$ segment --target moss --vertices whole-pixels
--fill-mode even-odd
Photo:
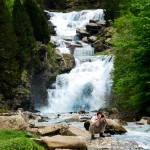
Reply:
[[[95,53],[94,56],[103,55],[115,54],[114,53],[114,51],[112,50],[106,50],[108,51],[99,52]]]
[[[33,138],[37,137],[27,132],[23,132],[12,130],[0,130],[0,149],[3,150],[45,150],[45,148],[39,145],[29,138]]]
[[[0,92],[0,113],[3,113],[8,112],[7,106],[6,105],[3,99],[3,96]]]
[[[25,69],[22,73],[22,74],[21,78],[22,82],[27,82],[27,71]]]

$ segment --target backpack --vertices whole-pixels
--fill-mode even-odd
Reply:
[[[88,131],[89,131],[90,123],[90,121],[85,121],[84,124],[84,128]]]

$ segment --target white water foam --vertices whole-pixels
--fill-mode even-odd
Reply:
[[[111,77],[111,72],[113,68],[113,56],[100,56],[102,57],[90,56],[94,54],[94,49],[88,44],[84,43],[77,37],[76,33],[76,29],[79,27],[85,28],[85,26],[89,21],[91,19],[104,20],[104,15],[102,9],[98,9],[96,10],[82,10],[84,11],[66,13],[50,12],[49,13],[51,17],[50,21],[54,24],[57,35],[50,38],[55,42],[57,46],[56,48],[62,53],[70,53],[70,51],[67,47],[66,43],[74,44],[77,40],[81,45],[81,47],[75,48],[74,52],[74,56],[76,61],[76,66],[69,73],[63,74],[58,75],[53,89],[48,89],[48,105],[42,109],[41,107],[42,112],[67,112],[76,110],[80,109],[87,110],[91,110],[106,106],[109,101],[109,95],[111,91],[112,82]],[[67,41],[64,39],[72,39],[73,41]]]

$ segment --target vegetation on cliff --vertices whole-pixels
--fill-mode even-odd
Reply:
[[[48,27],[48,25],[46,19],[44,15],[43,10],[41,10],[41,6],[39,5],[38,4],[35,0],[24,0],[24,5],[30,18],[31,23],[33,27],[33,30],[35,38],[37,41],[41,41],[46,44],[49,42],[50,38]]]
[[[6,110],[5,109],[6,104],[12,108],[15,104],[16,105],[20,98],[24,99],[25,94],[27,93],[27,100],[30,100],[31,97],[30,92],[31,85],[30,84],[34,68],[35,68],[35,60],[38,54],[37,55],[38,48],[36,40],[47,44],[49,41],[49,29],[41,6],[34,0],[30,1],[26,0],[10,0],[6,1],[4,0],[0,0],[0,54],[1,52],[0,59],[0,109]],[[26,82],[23,78],[24,76],[24,72],[26,72]],[[34,12],[34,18],[32,17]],[[14,102],[14,98],[16,99]]]
[[[34,35],[33,32],[33,27],[32,27],[30,22],[29,17],[24,7],[21,3],[20,0],[15,0],[14,2],[12,14],[13,20],[13,24],[15,33],[17,37],[17,42],[19,46],[19,47],[16,58],[19,64],[19,69],[22,70],[26,69],[27,67],[31,65],[31,61],[33,57],[32,56],[34,55],[35,41]]]
[[[114,66],[115,67],[114,74],[114,92],[117,99],[118,99],[117,104],[120,108],[132,110],[136,110],[138,112],[145,114],[150,114],[150,90],[149,92],[150,86],[150,30],[150,10],[149,12],[150,5],[150,1],[146,0],[126,0],[122,2],[121,9],[121,16],[116,20],[114,25],[117,30],[114,40],[115,57],[115,61]]]
[[[18,48],[16,35],[15,34],[13,28],[11,15],[10,15],[8,10],[5,4],[5,2],[4,0],[0,0],[0,40],[0,92],[1,102],[3,98],[2,97],[8,98],[12,98],[13,96],[13,90],[16,86],[17,87],[20,76],[19,66],[17,61],[16,59],[16,55],[19,48]]]

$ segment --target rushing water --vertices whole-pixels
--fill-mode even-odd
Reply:
[[[123,140],[134,141],[138,143],[139,147],[142,147],[147,150],[150,150],[150,125],[136,125],[135,123],[131,122],[132,123],[128,123],[128,125],[124,127],[126,128],[128,132],[126,134],[120,135],[114,135],[118,138]]]
[[[53,85],[53,89],[47,89],[48,95],[48,104],[45,108],[41,108],[41,112],[45,114],[50,118],[50,122],[47,122],[47,124],[52,123],[61,123],[59,122],[65,123],[64,120],[71,117],[73,114],[66,113],[57,113],[60,112],[67,112],[76,110],[80,109],[89,110],[97,109],[101,107],[105,106],[109,103],[111,91],[112,82],[111,77],[111,72],[113,68],[113,56],[92,56],[95,50],[91,46],[87,44],[82,42],[76,34],[76,30],[79,26],[85,28],[85,26],[89,21],[91,19],[96,19],[103,20],[104,16],[103,15],[103,10],[99,9],[97,10],[86,10],[78,12],[63,13],[49,12],[51,17],[50,21],[56,26],[56,31],[57,35],[51,37],[51,40],[56,43],[57,47],[61,53],[71,53],[69,48],[67,47],[66,43],[73,44],[81,43],[82,47],[75,48],[74,53],[76,64],[75,68],[71,69],[70,73],[61,74],[57,76],[56,81]],[[119,139],[127,140],[136,142],[145,149],[150,150],[150,125],[140,126],[133,123],[129,123],[125,128],[129,131],[125,134],[121,135],[114,135]],[[83,129],[83,122],[77,123],[70,123],[72,124],[82,129]],[[90,117],[94,114],[89,113]]]
[[[51,40],[56,43],[57,47],[61,53],[71,53],[69,48],[67,46],[68,43],[72,45],[80,43],[80,47],[75,48],[73,53],[75,58],[76,66],[69,73],[61,74],[57,76],[56,81],[53,85],[54,89],[48,89],[48,105],[41,111],[52,112],[67,112],[77,110],[91,110],[106,106],[110,102],[109,96],[111,92],[112,81],[111,78],[111,72],[113,68],[113,56],[92,56],[94,53],[94,49],[88,44],[82,42],[76,34],[76,29],[81,27],[85,29],[85,25],[89,22],[90,19],[104,20],[103,9],[99,9],[97,10],[86,10],[77,12],[63,13],[49,12],[51,18],[50,20],[55,27],[56,25],[55,31],[56,29],[56,36],[51,36]]]

